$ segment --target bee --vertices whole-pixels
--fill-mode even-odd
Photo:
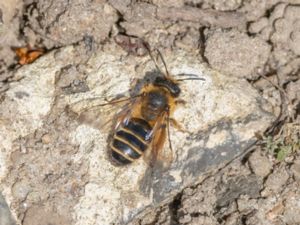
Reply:
[[[147,155],[150,165],[153,166],[158,160],[172,162],[172,154],[173,150],[170,135],[170,124],[183,131],[180,125],[172,117],[177,105],[185,101],[179,99],[181,91],[179,83],[184,80],[204,80],[193,74],[179,74],[176,76],[189,76],[184,79],[176,79],[169,74],[166,64],[161,53],[157,50],[158,55],[163,63],[165,70],[164,74],[160,69],[157,62],[149,49],[149,54],[155,65],[159,75],[152,82],[144,84],[137,95],[127,98],[123,98],[100,105],[117,104],[121,102],[127,103],[122,107],[121,111],[116,114],[114,118],[115,122],[108,142],[108,148],[109,156],[113,164],[117,166],[125,166],[130,164]],[[163,148],[168,135],[168,139],[170,154],[163,154]]]

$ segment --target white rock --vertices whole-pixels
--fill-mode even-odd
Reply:
[[[174,150],[174,160],[169,170],[161,171],[159,169],[151,170],[142,159],[124,168],[115,167],[109,161],[107,155],[107,137],[110,131],[106,129],[96,129],[86,124],[79,124],[77,128],[68,132],[73,145],[79,146],[76,154],[69,156],[75,162],[88,162],[89,166],[88,174],[89,180],[85,187],[84,194],[75,206],[72,216],[76,224],[89,225],[124,224],[150,206],[161,204],[188,185],[196,182],[203,172],[222,165],[244,151],[254,140],[254,132],[266,130],[273,118],[272,114],[262,110],[262,104],[266,104],[257,92],[244,80],[226,76],[209,69],[201,63],[196,54],[182,51],[175,51],[171,54],[163,53],[170,72],[174,74],[183,73],[193,73],[205,79],[204,81],[184,81],[181,86],[182,92],[181,97],[188,103],[184,106],[179,107],[173,116],[182,126],[193,134],[182,133],[171,127],[171,138]],[[50,53],[37,60],[34,64],[23,67],[18,73],[23,79],[13,85],[7,93],[7,99],[0,105],[2,114],[0,131],[1,149],[5,150],[0,152],[1,165],[9,157],[12,147],[12,143],[17,137],[26,135],[33,132],[41,127],[47,114],[51,113],[51,107],[54,102],[55,94],[55,73],[65,66],[66,60],[58,60],[53,57],[54,53]],[[96,103],[90,99],[127,93],[132,86],[132,79],[142,79],[146,73],[155,70],[153,62],[147,57],[140,58],[126,55],[120,48],[113,45],[106,45],[103,50],[96,53],[84,66],[88,75],[86,82],[90,88],[89,92],[63,96],[67,105],[79,106],[71,109],[75,111],[88,107]],[[72,48],[61,49],[61,57],[72,57]],[[6,196],[11,199],[11,183],[3,184]],[[100,120],[110,119],[115,111],[110,111],[108,116],[100,111]],[[5,163],[1,169],[1,178],[6,170]],[[25,96],[21,99],[16,96],[16,92]],[[12,208],[13,212],[17,216],[17,209]],[[11,109],[15,114],[7,112]],[[168,150],[168,143],[164,148]],[[51,144],[56,144],[54,139]]]

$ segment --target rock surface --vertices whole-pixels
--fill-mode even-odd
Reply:
[[[95,2],[75,0],[76,1],[54,1],[50,3],[47,1],[41,1],[30,4],[26,8],[29,20],[31,25],[25,28],[25,33],[32,38],[33,34],[37,32],[45,36],[47,40],[44,44],[45,44],[47,48],[52,48],[55,46],[61,46],[70,45],[70,43],[77,43],[82,40],[88,38],[93,39],[93,41],[100,42],[105,40],[109,35],[112,25],[118,20],[117,13],[113,7],[103,1],[97,1]]]
[[[50,52],[31,65],[25,66],[18,70],[16,76],[21,80],[12,84],[1,105],[0,142],[1,185],[18,222],[23,220],[25,224],[35,224],[25,212],[24,207],[29,211],[40,205],[38,214],[47,216],[49,223],[64,224],[124,224],[149,207],[159,205],[171,198],[185,187],[200,180],[203,175],[219,168],[243,152],[255,141],[254,132],[265,130],[274,118],[271,113],[262,108],[267,104],[255,90],[244,80],[223,75],[200,63],[196,52],[187,53],[181,50],[174,52],[162,52],[171,74],[188,73],[195,74],[205,79],[204,81],[182,81],[182,98],[187,102],[185,106],[177,108],[174,117],[191,134],[180,132],[171,127],[172,144],[175,150],[173,163],[168,170],[163,171],[159,168],[150,169],[145,161],[139,160],[132,165],[124,168],[114,167],[107,158],[107,138],[110,131],[106,129],[97,129],[86,124],[79,124],[65,108],[70,107],[72,112],[93,106],[95,98],[111,97],[120,94],[133,94],[138,88],[131,82],[138,78],[138,84],[145,82],[144,76],[152,79],[156,74],[153,62],[147,57],[139,58],[127,55],[120,47],[113,44],[106,44],[103,49],[92,56],[80,70],[87,77],[83,82],[88,87],[77,92],[64,92],[62,88],[56,86],[65,75],[64,71],[75,63],[72,59],[76,53],[76,49],[72,47]],[[113,113],[108,118],[100,108],[98,120],[107,120]],[[5,171],[14,164],[8,177]]]
[[[221,69],[225,73],[239,77],[245,77],[250,79],[254,79],[258,77],[259,72],[263,71],[264,66],[267,62],[270,53],[271,47],[267,43],[267,42],[257,37],[252,38],[247,35],[236,30],[226,31],[218,31],[218,30],[207,36],[207,42],[205,51],[205,55],[208,60],[210,65],[215,69],[221,71]]]
[[[271,164],[266,156],[260,154],[260,152],[255,152],[250,156],[249,161],[249,165],[250,167],[256,175],[260,176],[263,178],[268,175],[271,171],[272,169],[272,164]]]
[[[3,197],[1,193],[0,196],[0,224],[3,225],[15,225],[15,224],[12,219],[11,216],[11,214],[9,208],[6,203],[5,199]]]

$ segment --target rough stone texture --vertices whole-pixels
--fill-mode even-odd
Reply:
[[[263,71],[265,65],[268,59],[269,54],[271,49],[269,45],[264,41],[259,38],[254,38],[248,37],[245,33],[241,33],[236,30],[226,31],[221,31],[217,30],[208,36],[205,51],[205,56],[211,66],[215,69],[224,71],[225,73],[233,75],[239,77],[246,77],[252,79],[257,78],[259,72]]]
[[[241,28],[245,26],[245,20],[243,15],[238,13],[224,12],[213,10],[205,10],[192,7],[183,7],[179,8],[167,7],[162,7],[157,9],[157,17],[162,20],[173,21],[180,20],[187,21],[198,22],[202,25],[207,26],[226,28],[230,28],[235,27]]]
[[[90,37],[98,43],[107,39],[113,25],[118,19],[116,10],[104,1],[83,1],[77,0],[75,1],[40,1],[27,5],[28,20],[30,21],[30,27],[25,27],[24,31],[31,41],[36,37],[30,34],[33,32],[42,35],[45,39],[43,43],[47,48],[51,48],[61,46],[77,43],[85,38]]]
[[[110,4],[121,13],[122,17],[118,24],[118,30],[129,35],[133,35],[144,39],[150,43],[152,47],[167,48],[171,48],[175,42],[180,43],[180,39],[190,30],[194,29],[198,31],[198,35],[201,27],[206,26],[228,28],[237,27],[244,30],[246,26],[246,21],[243,14],[229,11],[220,11],[213,9],[203,9],[199,7],[190,7],[189,2],[185,2],[180,0],[176,1],[169,1],[173,3],[168,5],[168,1],[153,1],[153,4],[146,2],[136,2],[135,4],[131,4],[127,1],[111,0]],[[192,45],[189,48],[193,50],[199,46]],[[197,36],[192,36],[192,39],[196,39]]]
[[[249,164],[251,168],[255,174],[262,177],[262,178],[266,176],[270,173],[272,168],[272,164],[266,156],[262,155],[262,153],[258,151],[256,151],[250,156],[249,160]]]
[[[258,177],[251,175],[247,176],[236,177],[225,182],[219,185],[218,195],[219,195],[217,203],[217,205],[221,207],[225,206],[229,204],[240,196],[242,195],[246,195],[250,197],[251,198],[255,198],[259,196],[259,193],[262,188],[262,180],[256,178]]]
[[[256,224],[264,224],[268,225],[279,224],[297,224],[300,222],[299,213],[299,207],[295,205],[299,205],[299,191],[296,183],[292,183],[288,184],[286,183],[283,190],[280,194],[274,195],[267,197],[262,198],[258,200],[258,204],[256,212],[247,219],[251,224],[255,224],[253,221],[256,220],[257,222]]]
[[[0,170],[5,174],[0,187],[16,217],[27,225],[32,225],[39,222],[53,224],[73,224],[74,206],[83,203],[87,205],[90,200],[79,200],[90,197],[95,202],[94,196],[90,191],[98,188],[101,184],[94,174],[92,178],[93,184],[89,183],[90,172],[97,167],[97,163],[90,163],[89,158],[96,151],[96,147],[102,140],[87,144],[84,152],[86,160],[79,157],[75,159],[71,156],[79,156],[79,146],[70,134],[74,134],[79,124],[64,108],[69,105],[70,96],[87,97],[87,105],[93,102],[89,97],[98,97],[98,91],[94,91],[95,87],[106,87],[107,83],[100,79],[97,84],[93,84],[93,78],[89,79],[90,71],[96,70],[93,66],[85,64],[94,52],[100,53],[105,47],[104,43],[114,41],[118,32],[124,35],[135,35],[147,41],[153,48],[173,50],[169,53],[163,52],[170,60],[170,54],[177,54],[179,48],[188,52],[199,52],[196,59],[206,61],[204,53],[208,38],[218,27],[226,38],[227,32],[221,29],[233,29],[245,34],[236,38],[247,41],[238,43],[248,46],[248,42],[252,43],[252,38],[265,41],[271,48],[265,65],[258,72],[265,75],[250,82],[270,104],[260,103],[264,109],[289,118],[283,127],[290,126],[294,129],[288,141],[299,139],[299,81],[299,71],[300,65],[298,37],[299,0],[246,0],[242,1],[206,0],[166,0],[140,1],[120,0],[96,1],[84,0],[68,2],[57,0],[29,0],[23,1],[0,1],[0,104],[17,98],[13,105],[20,107],[28,101],[32,105],[26,92],[17,92],[14,99],[3,93],[11,83],[14,88],[22,82],[28,82],[29,78],[23,78],[22,73],[33,66],[27,66],[20,70],[11,47],[29,45],[51,48],[64,45],[73,45],[74,48],[65,55],[58,52],[52,58],[63,68],[56,70],[54,82],[54,91],[50,90],[51,97],[50,111],[37,120],[43,121],[33,133],[16,138],[11,145],[11,153],[3,150],[0,156]],[[167,199],[161,208],[149,209],[145,217],[138,217],[129,224],[140,225],[201,224],[264,225],[299,224],[299,152],[294,152],[282,161],[277,161],[265,147],[257,145],[241,161],[237,160],[214,173],[205,174],[190,184],[173,198]],[[122,53],[120,64],[135,65],[135,69],[127,71],[124,79],[143,77],[145,61]],[[214,140],[221,142],[228,137],[225,130],[211,134],[206,144],[206,148],[214,148]],[[104,11],[103,5],[109,5],[112,20],[102,28],[97,25],[102,24],[99,13]],[[0,207],[0,223],[11,223],[5,219],[10,217],[6,207]],[[88,13],[83,20],[98,17],[90,22],[90,27],[82,26],[80,17]],[[94,214],[97,219],[97,210],[92,207],[88,210],[83,207],[89,219]],[[15,111],[16,107],[10,107],[10,113],[20,121],[20,112]],[[128,200],[124,203],[134,202],[131,195],[121,195]],[[17,130],[26,123],[29,116],[24,116],[25,121],[18,123]],[[222,58],[231,58],[231,52],[223,52]],[[159,171],[152,172],[152,177],[159,180]],[[172,128],[172,136],[177,137],[179,133]],[[41,81],[35,86],[41,88],[46,85]],[[179,173],[173,173],[174,179],[180,179]],[[14,128],[7,125],[10,135]],[[286,93],[279,91],[276,85],[280,86]],[[14,127],[17,123],[12,120],[8,120]],[[225,48],[229,45],[225,41],[221,47]],[[249,53],[245,52],[238,57],[242,58]],[[0,114],[0,130],[3,121]],[[34,130],[37,121],[32,120]],[[89,191],[89,195],[85,196],[85,188]],[[235,182],[239,182],[241,187],[236,187]],[[49,100],[40,102],[47,105]],[[72,31],[76,36],[64,31]],[[100,181],[104,176],[99,173]],[[109,73],[109,77],[113,76],[114,72]],[[103,192],[96,192],[98,197]],[[189,140],[192,144],[197,140]],[[102,209],[104,205],[96,205]],[[215,169],[223,166],[218,164]],[[107,94],[114,94],[115,90]],[[6,175],[4,168],[8,168]]]
[[[47,54],[31,65],[22,67],[16,74],[21,80],[12,85],[1,105],[1,150],[1,164],[5,165],[1,171],[2,183],[15,217],[29,224],[34,224],[34,218],[30,212],[40,204],[39,213],[49,219],[53,223],[69,224],[72,218],[75,224],[96,224],[125,223],[149,206],[159,205],[177,193],[184,187],[196,182],[201,174],[214,170],[244,151],[254,140],[254,133],[265,129],[273,119],[272,114],[263,110],[262,102],[267,104],[247,82],[233,77],[229,77],[209,69],[198,61],[196,52],[188,53],[184,51],[162,52],[171,74],[192,73],[204,78],[206,81],[187,81],[182,84],[182,99],[187,101],[186,107],[179,107],[174,116],[192,135],[171,129],[171,138],[175,150],[173,163],[169,170],[162,172],[159,168],[151,169],[142,159],[125,168],[114,167],[106,157],[107,136],[110,130],[96,129],[86,124],[78,124],[72,118],[72,113],[68,116],[64,110],[67,105],[75,113],[81,109],[90,107],[96,102],[90,98],[102,96],[113,96],[126,93],[130,88],[133,92],[137,89],[130,85],[132,79],[143,79],[145,73],[150,79],[155,75],[153,62],[148,57],[138,58],[129,56],[116,45],[109,44],[91,58],[81,69],[87,76],[86,83],[88,92],[64,93],[61,86],[56,86],[63,77],[62,72],[73,64],[77,49],[67,48]],[[7,158],[11,158],[14,168],[5,179],[5,171],[10,163]],[[100,107],[100,120],[108,119],[104,113]],[[196,219],[206,221],[205,217]]]
[[[14,221],[12,219],[11,214],[9,208],[6,203],[5,199],[3,197],[1,193],[0,195],[0,224],[3,225],[15,225]]]
[[[294,186],[289,192],[285,193],[285,197],[286,199],[285,204],[285,208],[283,214],[283,221],[287,224],[299,224],[300,222],[300,215],[299,198],[300,200],[299,186],[297,189],[297,186]]]
[[[181,7],[185,5],[186,4],[185,0],[153,0],[153,4],[157,5],[159,7],[170,6],[170,5],[174,7]]]
[[[81,182],[85,182],[84,175],[80,172],[75,174],[74,171],[84,171],[80,164],[70,164],[70,156],[65,153],[70,153],[76,149],[64,139],[63,131],[66,127],[63,120],[56,117],[53,121],[51,117],[47,121],[49,124],[54,123],[56,130],[47,129],[46,117],[50,110],[54,110],[53,105],[55,101],[55,78],[59,71],[67,65],[71,63],[74,57],[74,53],[73,48],[67,48],[60,52],[51,52],[46,56],[38,59],[36,63],[29,66],[25,66],[18,70],[14,76],[23,82],[16,82],[11,84],[10,90],[6,92],[5,98],[1,104],[1,121],[0,123],[1,155],[0,159],[1,169],[0,173],[2,182],[10,183],[10,188],[6,189],[1,185],[4,188],[3,193],[8,201],[11,208],[14,208],[13,212],[15,217],[18,213],[18,221],[23,220],[28,224],[32,224],[37,218],[31,217],[33,213],[27,213],[31,207],[39,206],[39,215],[47,217],[49,223],[56,222],[58,217],[63,221],[67,221],[70,213],[61,200],[64,199],[67,205],[76,195],[80,195],[80,188]],[[45,133],[51,131],[53,139],[50,144],[42,144],[41,138]],[[8,176],[4,178],[6,172],[8,168],[12,168]],[[50,196],[53,201],[46,201]],[[44,127],[38,132],[34,132],[38,129]]]
[[[240,212],[247,213],[251,212],[251,211],[256,209],[257,207],[257,201],[256,199],[252,199],[252,198],[246,195],[242,195],[239,199],[238,197],[237,204],[237,208]]]
[[[243,1],[243,6],[236,11],[242,12],[244,13],[247,19],[247,21],[255,21],[264,16],[265,15],[267,10],[271,10],[280,0],[273,0],[267,1],[253,0],[255,1],[249,0],[250,1],[246,0],[248,1]],[[293,0],[290,1],[293,2]]]
[[[247,167],[243,165],[237,160],[215,174],[212,175],[203,180],[198,184],[184,189],[182,193],[176,196],[175,201],[168,205],[168,208],[163,210],[163,213],[158,209],[154,215],[149,213],[143,218],[148,218],[146,225],[151,224],[209,224],[213,225],[218,224],[234,224],[232,225],[240,224],[249,217],[246,216],[251,214],[258,209],[258,202],[255,198],[259,196],[259,192],[263,187],[262,179],[251,173]],[[143,224],[145,221],[143,220],[139,223],[129,223],[129,225]],[[259,220],[264,224],[266,220]],[[160,223],[157,221],[164,221],[164,223]]]
[[[157,209],[155,214],[152,212],[146,215],[147,220],[141,220],[140,223],[130,223],[130,225],[143,224],[204,224],[214,224],[239,225],[243,224],[256,225],[264,225],[299,224],[299,185],[295,182],[286,182],[286,176],[277,173],[282,169],[280,165],[274,165],[277,176],[277,182],[283,184],[278,193],[274,192],[271,195],[262,197],[260,193],[263,188],[273,188],[272,182],[265,182],[259,177],[254,174],[247,166],[242,164],[238,159],[236,161],[223,168],[215,174],[208,177],[196,185],[186,188],[181,194],[177,195],[173,202],[169,204],[167,209],[163,208],[163,210]]]
[[[2,1],[0,3],[0,12],[1,10],[0,17],[0,44],[1,42],[0,54],[1,64],[3,60],[6,64],[6,66],[11,59],[12,61],[13,55],[11,51],[10,54],[6,54],[9,52],[11,46],[16,46],[20,43],[19,42],[17,38],[19,34],[16,28],[18,27],[19,23],[15,17],[19,10],[22,8],[23,2],[19,0],[15,0],[10,2]],[[1,74],[1,70],[4,69],[4,65],[1,65],[0,72]]]
[[[60,64],[53,61],[46,61],[43,59],[40,63],[32,65],[29,71],[26,66],[21,68],[16,75],[19,79],[23,79],[22,85],[18,85],[18,82],[11,84],[11,89],[6,92],[6,98],[1,104],[1,113],[0,111],[1,119],[1,149],[6,150],[5,153],[10,154],[8,150],[12,148],[13,141],[20,136],[25,136],[30,133],[42,125],[42,119],[49,111],[54,99],[54,81],[55,73],[61,66]],[[5,167],[1,167],[0,173],[2,178],[5,171]],[[47,76],[43,76],[44,74],[48,74]],[[38,108],[31,108],[35,106]],[[15,115],[12,117],[12,113]]]
[[[19,15],[23,5],[23,2],[20,0],[14,0],[10,1],[1,1],[0,4],[0,93],[8,89],[9,85],[6,82],[12,75],[8,68],[14,61],[15,55],[11,48],[20,45],[20,40],[18,40],[19,32],[18,28],[20,24],[20,22],[17,15]]]
[[[299,55],[300,55],[300,44],[299,46],[300,40],[300,7],[298,6],[287,6],[284,11],[284,13],[283,18],[281,18],[275,21],[274,25],[275,29],[275,31],[271,37],[271,41],[274,43],[277,48],[283,48],[289,50],[291,50],[294,54]]]
[[[278,75],[280,84],[284,84],[296,78],[299,71],[300,65],[299,55],[300,53],[300,31],[299,33],[300,27],[300,9],[299,5],[278,4],[274,9],[269,19],[269,25],[263,31],[268,38],[272,44],[273,48],[272,54],[270,58],[270,66],[274,69],[278,71]]]
[[[286,183],[289,177],[289,175],[284,167],[282,167],[275,170],[274,173],[270,174],[267,179],[266,182],[266,186],[267,186],[263,192],[262,193],[263,196],[267,196],[280,192]]]
[[[260,19],[256,21],[251,23],[249,27],[249,32],[252,33],[258,33],[262,31],[262,30],[268,26],[269,22],[268,18],[264,17],[261,17]]]
[[[71,224],[69,220],[60,216],[54,211],[45,211],[43,207],[36,206],[28,209],[27,213],[26,211],[26,216],[22,223],[22,224],[27,225],[34,225],[49,224],[62,225]]]
[[[209,179],[202,187],[201,191],[197,191],[190,189],[185,190],[185,194],[181,200],[181,205],[182,209],[180,212],[181,215],[184,215],[180,218],[180,222],[184,223],[188,218],[188,215],[195,214],[193,213],[198,213],[202,215],[208,215],[212,214],[213,210],[213,206],[215,205],[217,200],[216,196],[216,192],[215,189],[218,184],[218,180],[213,179]]]
[[[231,11],[236,9],[240,7],[241,7],[242,1],[240,0],[235,0],[223,1],[215,0],[211,1],[207,0],[200,1],[194,0],[192,1],[195,5],[195,3],[200,3],[209,5],[217,10],[224,11]]]
[[[300,182],[300,160],[296,161],[295,161],[291,168],[291,170],[293,173],[294,178],[299,184]]]

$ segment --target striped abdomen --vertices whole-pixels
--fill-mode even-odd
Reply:
[[[145,120],[136,118],[131,118],[127,124],[122,124],[120,128],[116,132],[113,137],[111,143],[110,142],[111,156],[113,161],[120,165],[125,165],[130,163],[136,160],[141,157],[141,156],[148,147],[150,140],[147,140],[147,135],[151,132],[152,128]]]

